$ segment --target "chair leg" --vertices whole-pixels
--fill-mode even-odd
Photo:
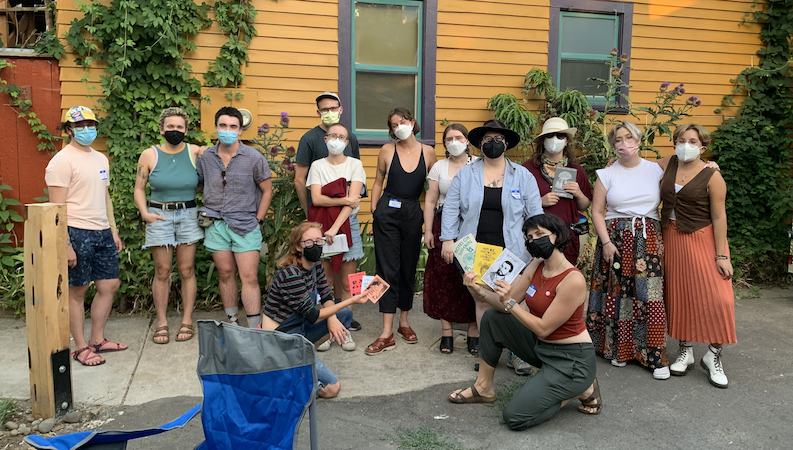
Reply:
[[[309,407],[310,434],[310,446],[311,450],[319,450],[318,443],[318,432],[317,428],[316,407],[316,398],[314,398],[311,403]]]

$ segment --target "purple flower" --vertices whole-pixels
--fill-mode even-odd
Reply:
[[[290,158],[295,156],[296,154],[296,150],[294,146],[290,146],[286,149],[285,153],[286,157],[288,157]]]
[[[290,159],[286,157],[282,160],[281,164],[283,168],[287,168],[290,164],[292,164]]]
[[[686,92],[684,88],[681,87],[679,90],[680,95],[681,94],[685,94],[685,92]]]
[[[292,173],[295,172],[295,165],[291,163],[285,167],[287,171]]]
[[[261,135],[268,133],[270,129],[270,125],[266,123],[259,127],[258,128],[258,133]]]
[[[270,150],[270,154],[274,157],[278,155],[279,149],[279,147],[277,146],[272,146]]]
[[[615,77],[619,77],[621,74],[621,70],[617,67],[613,67],[611,70],[611,75]]]
[[[610,53],[611,56],[616,56],[620,53],[619,52],[617,48],[613,48]]]
[[[619,61],[623,63],[628,61],[629,57],[627,53],[620,54]]]
[[[290,122],[290,118],[286,112],[282,112],[281,115],[280,121],[280,125],[285,128],[288,128]]]
[[[661,84],[660,89],[661,92],[665,92],[670,85],[672,83],[668,82],[665,82]]]
[[[681,82],[679,85],[681,88],[684,87],[684,83]]]
[[[697,100],[694,104],[693,106],[697,107],[701,105],[701,101],[699,100]]]

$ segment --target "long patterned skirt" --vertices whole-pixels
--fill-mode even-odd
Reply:
[[[440,217],[436,217],[433,224],[433,237],[435,241],[435,248],[429,251],[424,277],[423,310],[428,316],[436,320],[441,319],[455,323],[467,323],[476,321],[474,300],[467,288],[463,284],[462,277],[456,265],[446,263],[441,256],[442,243],[439,239],[440,233]]]
[[[616,270],[603,261],[601,243],[596,248],[586,324],[597,353],[601,354],[607,359],[622,362],[634,359],[651,370],[668,365],[666,354],[666,317],[663,296],[663,243],[660,222],[650,218],[622,219],[624,218],[606,220],[610,240],[617,246],[621,256],[620,267]]]

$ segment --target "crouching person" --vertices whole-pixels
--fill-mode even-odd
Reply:
[[[276,274],[267,292],[261,328],[293,334],[301,334],[317,346],[333,336],[337,342],[346,342],[347,330],[352,319],[352,313],[347,307],[353,304],[361,304],[366,302],[365,298],[359,295],[335,304],[323,267],[320,262],[324,240],[324,235],[320,224],[313,222],[304,222],[293,229],[290,235],[289,246],[290,252],[277,263],[280,270]],[[332,398],[338,395],[341,387],[340,380],[317,358],[316,367],[318,382],[320,386],[319,395],[324,398]]]

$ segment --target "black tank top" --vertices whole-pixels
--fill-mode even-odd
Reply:
[[[401,165],[395,143],[395,149],[388,175],[388,182],[384,192],[393,196],[409,199],[418,199],[423,190],[426,176],[426,167],[423,154],[423,144],[422,147],[419,163],[416,169],[410,173],[405,172]]]
[[[504,216],[501,204],[502,188],[498,188],[484,187],[484,194],[482,207],[480,211],[480,218],[477,230],[476,240],[490,245],[505,247],[505,242],[503,234],[503,224]]]

